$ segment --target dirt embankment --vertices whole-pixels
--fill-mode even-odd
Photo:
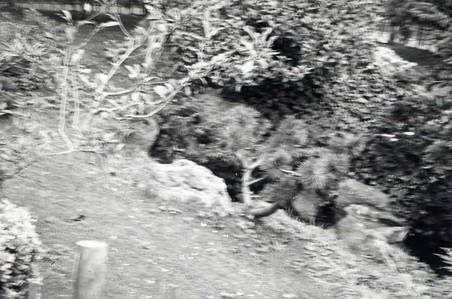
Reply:
[[[105,290],[105,298],[161,298],[171,284],[177,286],[178,298],[220,298],[222,293],[236,294],[238,298],[331,298],[302,273],[294,271],[290,261],[297,258],[305,242],[267,231],[239,216],[231,216],[221,219],[211,217],[208,210],[190,202],[161,201],[147,196],[139,186],[146,183],[146,166],[149,160],[145,153],[119,153],[101,157],[94,153],[77,152],[61,155],[51,155],[62,149],[63,144],[53,128],[52,114],[43,115],[33,114],[27,121],[28,132],[11,124],[2,123],[0,129],[3,135],[13,143],[18,138],[34,159],[20,173],[4,182],[3,194],[16,204],[26,207],[38,218],[37,229],[47,251],[39,265],[44,281],[42,298],[68,298],[71,293],[71,279],[75,256],[75,242],[84,239],[105,240],[110,246],[108,279]]]

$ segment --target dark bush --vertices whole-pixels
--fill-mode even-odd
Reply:
[[[0,298],[26,298],[28,284],[28,280],[35,274],[32,270],[32,264],[36,259],[40,244],[33,222],[28,212],[22,208],[20,208],[5,200],[0,201]]]
[[[406,243],[417,255],[440,270],[441,260],[433,253],[442,253],[441,247],[450,247],[452,243],[452,236],[450,228],[452,224],[452,204],[450,191],[452,186],[452,161],[450,157],[450,149],[452,145],[452,125],[450,115],[450,107],[437,105],[434,101],[424,98],[400,102],[380,125],[377,130],[377,134],[369,139],[362,154],[354,160],[354,170],[364,182],[381,186],[397,200],[394,209],[398,215],[406,219],[411,227]]]

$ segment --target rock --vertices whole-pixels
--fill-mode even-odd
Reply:
[[[375,240],[379,240],[388,243],[394,243],[401,242],[409,229],[402,226],[389,226],[379,222],[380,216],[380,212],[376,209],[370,207],[358,205],[351,205],[346,208],[347,215],[336,224],[336,231],[339,237],[345,241],[352,249],[360,250],[367,250],[373,246]]]
[[[401,226],[389,227],[385,226],[387,227],[382,227],[375,229],[375,232],[379,235],[383,236],[388,243],[391,244],[400,243],[404,241],[409,231],[408,227]]]
[[[283,233],[288,235],[301,236],[303,235],[304,229],[307,225],[303,223],[290,217],[286,212],[282,210],[278,210],[273,214],[268,217],[262,218],[262,225],[267,228],[271,229],[275,231]]]
[[[227,189],[229,194],[234,201],[241,201],[242,166],[240,162],[236,156],[232,153],[222,152],[216,148],[213,150],[205,150],[201,153],[199,152],[193,155],[193,154],[188,155],[188,158],[205,167],[209,169],[217,176],[224,179],[227,185]]]
[[[317,213],[319,205],[322,203],[322,199],[315,191],[311,190],[304,190],[296,195],[291,204],[292,207],[297,213],[300,217],[310,223],[314,223]]]
[[[413,68],[413,67],[417,66],[417,63],[407,61],[401,57],[393,50],[387,47],[380,47],[375,47],[374,58],[375,64],[379,67],[382,72],[388,75],[392,75],[406,71]]]
[[[336,200],[337,207],[344,208],[352,204],[355,204],[371,206],[379,208],[384,208],[389,204],[390,200],[388,195],[380,191],[376,188],[371,186],[366,185],[356,180],[352,179],[348,179],[343,181],[339,184],[338,191],[338,196]]]
[[[152,196],[166,200],[179,200],[184,202],[193,201],[201,203],[208,207],[213,208],[219,215],[224,216],[232,212],[232,207],[231,200],[227,192],[226,185],[222,179],[217,177],[208,169],[188,160],[183,159],[175,161],[171,164],[165,164],[153,163],[149,169],[150,175],[150,179],[147,185],[147,193]]]
[[[134,147],[144,151],[148,152],[149,150],[154,144],[159,136],[160,130],[159,126],[155,120],[149,119],[146,126],[137,126],[125,139],[126,146],[129,148]]]
[[[366,230],[366,223],[364,222],[355,215],[348,215],[336,223],[336,230],[338,237],[346,242],[346,243],[351,249],[358,250],[364,249],[364,245],[369,241],[369,236]]]

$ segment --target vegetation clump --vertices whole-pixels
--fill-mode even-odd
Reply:
[[[0,201],[0,298],[25,298],[30,279],[36,274],[33,270],[33,264],[36,260],[41,244],[36,233],[32,218],[26,210],[18,207],[6,200]]]
[[[381,123],[374,136],[368,140],[364,150],[361,155],[354,160],[354,170],[363,181],[370,184],[377,184],[382,187],[384,191],[392,195],[396,202],[394,209],[398,215],[406,219],[412,228],[406,242],[417,254],[437,267],[441,267],[441,260],[433,253],[443,253],[442,248],[451,244],[452,237],[450,233],[452,210],[449,193],[451,186],[452,165],[448,153],[452,144],[451,135],[450,107],[440,106],[430,99],[423,98],[418,101],[403,101],[396,104],[385,121]]]
[[[52,20],[45,22],[42,21],[42,16],[35,11],[29,10],[23,16],[23,21],[28,25],[22,26],[15,24],[15,15],[6,11],[0,14],[1,19],[0,23],[3,29],[0,33],[0,38],[3,42],[0,46],[1,51],[0,60],[0,90],[9,91],[29,91],[44,88],[52,91],[56,87],[55,74],[55,69],[49,66],[58,64],[59,60],[58,56],[63,45],[61,43],[64,33],[60,26],[55,26],[56,22]]]
[[[171,11],[178,11],[181,18],[176,21],[169,37],[169,47],[175,53],[182,72],[188,73],[201,70],[209,70],[201,80],[213,87],[240,92],[234,96],[246,95],[244,101],[248,104],[252,103],[260,111],[269,97],[277,98],[276,108],[280,110],[286,96],[290,98],[285,113],[296,113],[305,103],[322,102],[331,114],[339,116],[336,121],[350,126],[351,119],[357,121],[371,121],[372,117],[397,98],[401,91],[396,84],[381,74],[371,61],[375,44],[365,38],[367,32],[372,30],[372,21],[382,14],[383,9],[378,1],[364,4],[357,1],[306,1],[302,3],[290,0],[280,1],[195,1],[189,8],[174,6]],[[255,102],[250,95],[256,97]]]

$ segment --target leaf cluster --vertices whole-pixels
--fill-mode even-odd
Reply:
[[[450,199],[450,193],[452,177],[452,163],[450,156],[452,129],[450,114],[450,107],[438,105],[433,99],[421,98],[399,102],[376,129],[376,134],[369,138],[361,155],[353,160],[353,170],[362,181],[369,184],[378,184],[395,199],[394,211],[410,223],[413,236],[423,239],[428,251],[433,252],[438,251],[440,247],[449,245],[451,237],[450,229],[451,225],[452,207]],[[413,246],[418,246],[418,240]]]
[[[16,18],[14,14],[3,11],[0,15],[2,19],[0,23],[0,38],[2,42],[0,44],[0,77],[7,77],[9,81],[9,86],[15,86],[11,89],[18,90],[32,90],[42,87],[53,88],[55,84],[54,79],[54,70],[51,66],[59,63],[57,56],[60,52],[61,46],[61,26],[57,26],[55,21],[45,19],[42,15],[34,11],[28,11],[23,18],[24,25],[17,25],[14,19]]]
[[[35,227],[29,214],[26,210],[20,208],[5,200],[0,201],[0,298],[24,298],[27,291],[28,279],[32,278],[32,264],[35,260],[41,244],[35,231]]]
[[[203,74],[201,81],[208,85],[228,90],[240,91],[246,87],[264,88],[271,86],[269,93],[280,96],[283,89],[296,90],[296,100],[300,102],[300,98],[319,99],[331,106],[341,120],[355,119],[359,121],[368,120],[382,109],[385,104],[397,100],[397,96],[406,96],[400,87],[402,83],[393,78],[383,75],[373,63],[373,53],[376,45],[366,39],[366,34],[373,29],[377,19],[383,14],[383,7],[379,0],[363,3],[359,1],[297,1],[293,0],[275,1],[266,0],[222,1],[218,0],[204,1],[199,0],[178,8],[177,1],[173,9],[178,10],[182,20],[175,23],[168,46],[176,60],[180,62],[180,70],[186,73]],[[298,106],[294,102],[292,107]]]

